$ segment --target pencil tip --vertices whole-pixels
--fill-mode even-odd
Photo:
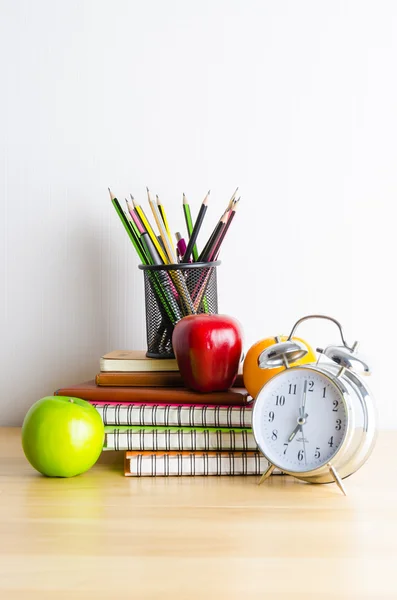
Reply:
[[[149,189],[146,185],[146,189],[149,194]]]
[[[111,191],[110,187],[108,187],[108,189],[111,200],[115,199],[115,197]]]

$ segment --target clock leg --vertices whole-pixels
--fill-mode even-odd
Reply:
[[[259,481],[258,484],[259,485],[269,477],[272,473],[276,467],[272,464],[269,464],[269,465],[268,469],[264,472]]]
[[[346,496],[347,494],[343,484],[342,480],[337,472],[333,466],[329,464],[329,469],[337,485],[344,495]]]

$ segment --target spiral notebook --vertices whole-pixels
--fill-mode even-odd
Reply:
[[[229,406],[197,404],[188,405],[145,403],[121,403],[91,402],[101,416],[105,425],[155,426],[172,427],[202,427],[251,428],[252,406]]]
[[[269,464],[265,457],[259,452],[152,452],[148,451],[142,452],[125,451],[124,472],[125,476],[141,477],[146,476],[152,477],[157,476],[213,476],[260,475],[267,469]]]
[[[251,429],[223,428],[190,428],[172,427],[168,428],[158,427],[118,426],[105,426],[105,435],[104,450],[148,450],[181,451],[188,450],[195,451],[199,450],[208,451],[238,450],[242,451],[259,450]]]

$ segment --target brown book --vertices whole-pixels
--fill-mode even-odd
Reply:
[[[101,372],[96,375],[95,382],[98,386],[112,386],[116,387],[123,386],[146,387],[184,387],[184,383],[179,371],[154,371],[150,372]],[[242,374],[240,372],[237,376],[233,386],[239,388],[244,386]]]
[[[141,350],[117,350],[108,353],[100,357],[100,371],[105,372],[112,372],[116,371],[123,372],[133,372],[170,371],[178,371],[178,366],[175,358],[164,358],[160,359],[147,357],[145,351]]]
[[[185,388],[147,387],[129,387],[97,386],[94,380],[61,388],[55,390],[54,395],[75,397],[92,401],[121,402],[172,404],[200,404],[223,405],[246,405],[251,399],[246,389],[234,387],[224,392],[216,392],[202,393],[189,390]]]

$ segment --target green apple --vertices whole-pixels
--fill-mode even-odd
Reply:
[[[59,396],[47,396],[37,401],[28,411],[25,417],[22,428],[22,444],[25,455],[32,466],[42,474],[55,477],[70,477],[83,473],[92,467],[99,457],[103,448],[104,438],[104,427],[102,419],[96,409],[88,402],[82,399]]]

